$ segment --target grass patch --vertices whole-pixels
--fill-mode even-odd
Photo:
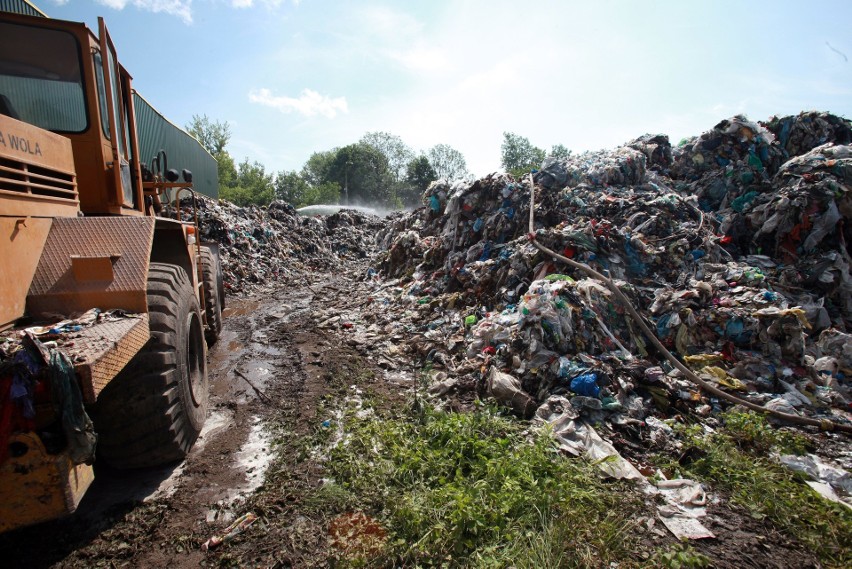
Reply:
[[[700,569],[713,566],[710,558],[694,550],[690,545],[681,543],[671,547],[664,551],[658,551],[651,560],[650,566],[653,567],[671,569]]]
[[[679,471],[679,475],[707,482],[715,489],[729,492],[732,502],[744,508],[755,518],[768,520],[774,526],[815,553],[828,566],[852,567],[852,550],[849,545],[852,534],[852,513],[846,508],[821,498],[799,479],[797,475],[768,458],[768,453],[773,449],[780,452],[803,452],[808,445],[803,436],[776,430],[769,426],[763,416],[753,413],[730,412],[723,416],[724,424],[720,431],[706,435],[700,426],[687,427],[681,430],[687,455],[696,457],[686,464],[670,463],[666,468]]]
[[[358,505],[381,522],[388,533],[382,553],[369,561],[348,559],[349,564],[470,567],[548,567],[605,566],[611,561],[635,559],[637,544],[631,514],[642,506],[627,484],[602,481],[598,469],[585,461],[559,456],[549,435],[529,435],[517,421],[502,416],[494,408],[482,407],[471,413],[442,412],[425,405],[409,416],[393,418],[347,416],[345,439],[332,449],[326,467],[335,483],[324,488],[315,498],[326,498],[330,507]]]

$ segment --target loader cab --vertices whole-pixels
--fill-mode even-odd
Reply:
[[[68,138],[72,144],[80,210],[86,215],[144,215],[144,205],[137,136],[132,94],[131,77],[118,61],[115,49],[103,21],[99,18],[99,39],[84,24],[0,12],[0,113]],[[26,144],[27,153],[44,161],[51,159],[35,141],[20,142],[16,136],[15,145]],[[10,141],[0,138],[0,144],[10,145]]]

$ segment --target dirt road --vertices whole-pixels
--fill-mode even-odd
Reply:
[[[371,360],[340,341],[336,325],[317,328],[317,322],[327,321],[357,298],[355,282],[344,284],[332,275],[315,275],[296,286],[285,286],[243,299],[229,299],[222,335],[209,354],[211,405],[204,431],[185,462],[160,469],[126,472],[97,467],[95,482],[74,516],[0,536],[0,558],[4,567],[25,567],[197,567],[220,557],[202,553],[199,545],[247,510],[267,509],[264,517],[288,514],[308,487],[318,484],[321,473],[312,461],[295,460],[306,449],[300,440],[320,428],[325,417],[318,415],[325,397],[343,397],[354,390],[378,385]],[[325,538],[320,531],[320,521],[301,516],[282,526],[254,529],[251,550],[229,547],[228,557],[245,561],[253,556],[260,565],[280,564],[301,566],[322,564]],[[268,473],[268,488],[260,488]],[[292,547],[282,546],[282,539],[289,540]]]

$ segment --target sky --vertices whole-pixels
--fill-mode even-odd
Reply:
[[[776,1],[552,0],[411,0],[407,1],[257,0],[33,0],[49,17],[84,22],[97,31],[97,16],[103,16],[124,67],[133,75],[136,90],[175,124],[185,126],[195,114],[230,123],[232,137],[227,149],[238,162],[245,158],[262,163],[268,171],[300,170],[311,154],[356,142],[367,132],[383,131],[397,135],[417,153],[443,143],[463,152],[470,172],[479,177],[499,169],[503,132],[512,132],[545,149],[561,143],[574,152],[616,147],[644,133],[664,133],[674,142],[704,132],[723,119],[741,113],[756,121],[806,110],[828,111],[852,119],[852,1]]]

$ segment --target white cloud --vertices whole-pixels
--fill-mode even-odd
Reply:
[[[52,0],[53,5],[62,6],[68,3],[70,1],[68,0]]]
[[[119,10],[123,10],[127,4],[129,0],[96,0],[101,4],[114,9]]]
[[[141,10],[149,11],[155,13],[164,13],[177,16],[187,24],[192,23],[192,0],[97,0],[97,2],[105,6],[118,10],[122,10],[129,4]]]
[[[388,57],[399,62],[405,67],[413,71],[439,71],[447,68],[449,61],[446,53],[442,49],[426,47],[416,47],[411,49],[400,51],[391,51],[387,52]]]
[[[257,4],[261,4],[269,8],[277,8],[286,0],[231,0],[231,6],[238,9],[251,8]],[[294,6],[298,6],[300,4],[300,0],[291,0],[291,2]]]
[[[297,112],[305,116],[314,116],[319,114],[329,118],[334,118],[338,112],[348,113],[348,104],[344,97],[333,98],[322,95],[310,89],[304,89],[298,98],[282,96],[274,96],[270,90],[265,88],[252,90],[249,94],[249,101],[277,109],[284,113]]]
[[[400,41],[405,38],[409,38],[423,31],[423,25],[414,17],[401,10],[380,6],[369,6],[365,8],[359,7],[356,13],[351,16],[357,19],[356,25],[367,32],[370,37],[380,36],[384,40]]]

